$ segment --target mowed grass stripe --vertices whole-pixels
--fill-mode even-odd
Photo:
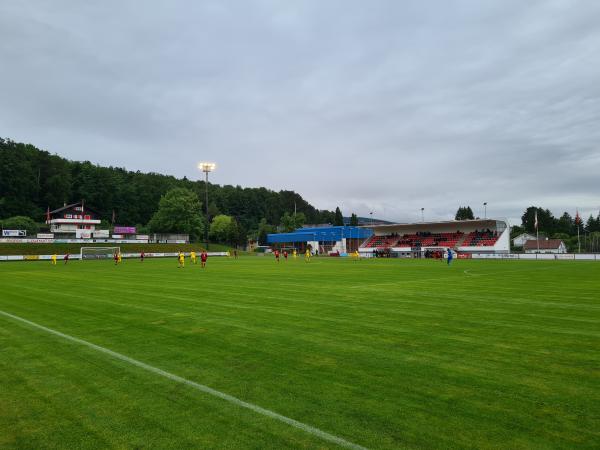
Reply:
[[[72,336],[63,333],[28,320],[24,318],[0,310],[0,314],[11,319],[18,321],[31,327],[71,342],[84,346],[122,361],[151,373],[185,385],[228,402],[236,406],[248,409],[256,413],[284,423],[320,438],[324,440],[352,450],[368,450],[364,447],[306,424],[282,415],[254,404],[243,401],[235,397],[214,389],[202,384],[189,380],[106,348]]]
[[[572,263],[560,267],[543,262],[455,261],[456,267],[412,261],[362,261],[354,265],[350,261],[322,259],[312,266],[301,262],[276,265],[271,259],[249,258],[232,261],[212,259],[206,272],[194,267],[177,271],[173,261],[126,262],[116,269],[109,263],[84,263],[53,269],[41,264],[12,264],[9,291],[16,294],[11,300],[0,295],[0,303],[37,320],[192,379],[209,380],[210,385],[250,401],[262,398],[268,407],[375,448],[434,447],[510,446],[514,448],[548,447],[557,442],[569,447],[586,446],[594,441],[594,418],[598,361],[596,357],[598,312],[592,289],[600,265]],[[481,272],[515,271],[496,280],[491,277],[467,277],[465,269]],[[404,289],[388,288],[389,279],[439,280],[407,285]],[[346,287],[361,280],[384,285],[373,291],[350,290]],[[553,294],[549,306],[544,306],[544,289]],[[561,320],[561,314],[579,317],[584,321]],[[50,282],[49,301],[39,300]],[[72,295],[62,299],[59,292],[66,287]],[[18,289],[23,280],[36,290]],[[88,285],[88,295],[78,295]]]

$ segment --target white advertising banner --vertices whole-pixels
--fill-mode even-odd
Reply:
[[[2,236],[5,237],[26,237],[27,233],[26,230],[2,230]]]
[[[92,231],[91,230],[81,229],[77,229],[76,232],[76,238],[81,239],[91,239],[92,235]]]

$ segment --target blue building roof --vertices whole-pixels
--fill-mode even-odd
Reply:
[[[315,241],[323,242],[324,241],[340,241],[344,238],[365,239],[372,235],[372,230],[366,228],[349,226],[332,226],[330,227],[299,228],[293,232],[285,233],[268,234],[267,241],[269,244],[276,243],[289,243]]]

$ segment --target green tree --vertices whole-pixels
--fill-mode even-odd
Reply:
[[[193,191],[183,188],[176,188],[168,191],[160,200],[158,209],[148,224],[148,228],[153,232],[158,233],[188,233],[193,241],[197,240],[202,236],[204,229],[204,224],[203,217],[201,213],[201,204],[197,196]]]
[[[513,239],[520,235],[524,233],[524,228],[520,226],[516,225],[515,225],[511,227],[510,232],[510,239]]]
[[[211,202],[209,205],[208,212],[210,218],[213,218],[221,214],[220,210],[219,209],[216,205],[215,202]]]
[[[276,231],[274,226],[267,223],[267,218],[263,218],[259,221],[257,232],[259,245],[267,245],[267,235]]]
[[[350,220],[350,225],[353,226],[358,226],[358,218],[356,214],[352,212]]]
[[[2,229],[11,230],[26,230],[28,236],[33,236],[38,233],[39,227],[37,223],[30,218],[25,216],[15,216],[2,220],[0,223]]]
[[[282,217],[281,216],[280,223],[281,231],[286,232],[290,232],[294,230],[295,230],[295,222],[292,215],[291,215],[287,212],[285,212]]]
[[[551,235],[555,232],[556,226],[556,220],[552,214],[548,209],[545,209],[534,206],[529,206],[522,216],[522,227],[529,233],[535,233],[535,214],[537,210],[538,226],[539,232],[547,235]]]
[[[467,207],[460,206],[457,211],[455,215],[455,220],[472,220],[474,219],[474,215],[472,210],[470,206],[465,206]]]
[[[576,233],[576,229],[574,220],[569,213],[565,212],[563,214],[556,222],[555,232],[564,234],[569,235]]]
[[[231,243],[237,239],[237,228],[235,220],[230,216],[222,214],[215,216],[211,223],[209,233],[211,240],[223,243]]]
[[[595,219],[591,214],[587,221],[585,227],[585,231],[586,231],[590,233],[595,232],[600,232],[600,213],[596,219]]]
[[[306,219],[304,213],[290,214],[286,211],[282,217],[281,216],[280,222],[281,228],[283,232],[290,232],[302,227],[304,224]]]
[[[343,216],[341,211],[339,207],[336,207],[334,221],[333,225],[336,226],[343,226],[344,224]]]

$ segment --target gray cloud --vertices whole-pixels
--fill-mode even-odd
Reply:
[[[180,1],[142,5],[138,2],[2,2],[0,15],[0,135],[28,142],[71,158],[197,178],[195,163],[202,158],[219,162],[215,182],[296,190],[319,208],[342,206],[345,213],[374,214],[393,220],[418,220],[423,206],[429,219],[451,217],[459,205],[471,205],[477,213],[484,201],[489,202],[489,215],[517,219],[527,205],[538,204],[559,213],[578,209],[586,216],[600,207],[600,28],[600,3],[563,1],[398,2],[320,1],[292,2],[262,1]]]

